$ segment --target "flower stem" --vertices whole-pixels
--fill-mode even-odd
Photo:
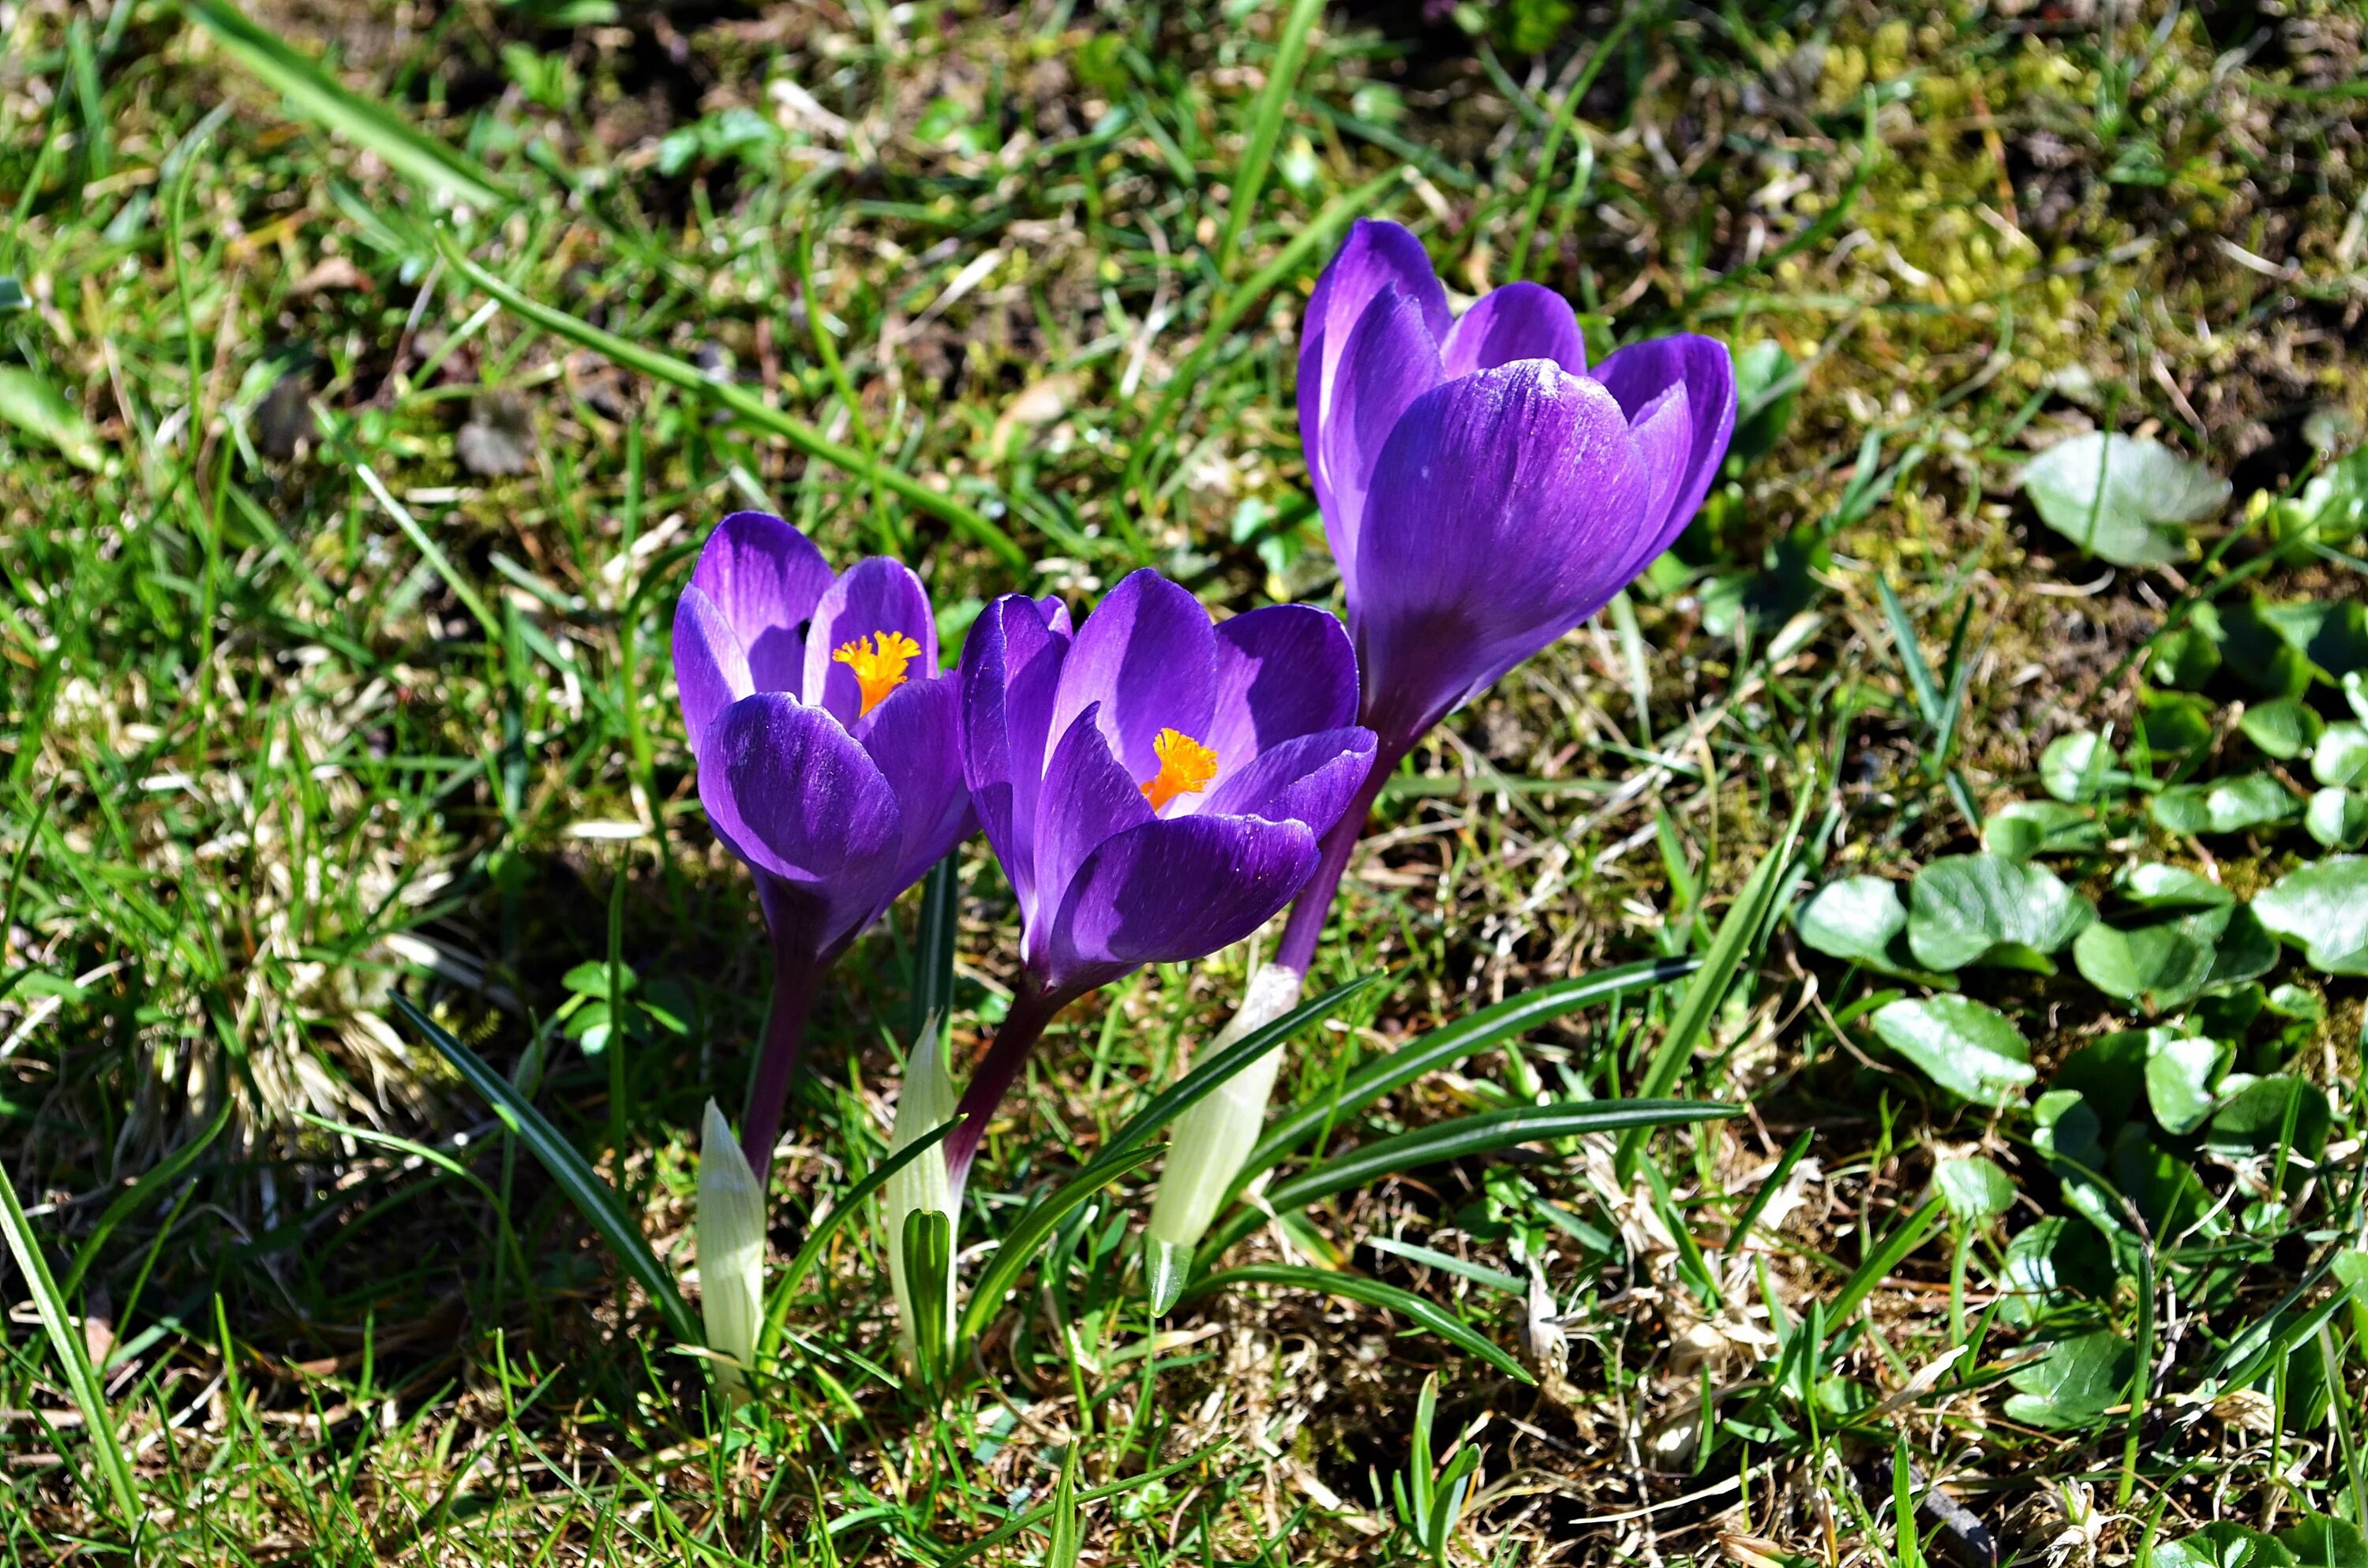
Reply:
[[[993,1114],[1018,1076],[1030,1050],[1051,1021],[1072,997],[1067,994],[1046,994],[1023,979],[990,1047],[972,1076],[955,1109],[966,1118],[942,1145],[954,1200],[958,1206],[968,1172]]]
[[[760,1185],[766,1180],[772,1149],[778,1139],[784,1108],[803,1051],[806,1024],[816,982],[827,961],[814,955],[804,923],[784,906],[786,900],[767,900],[775,952],[775,977],[766,1036],[751,1081],[742,1119],[741,1147]]]

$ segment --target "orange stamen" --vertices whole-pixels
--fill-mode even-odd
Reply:
[[[1203,793],[1218,772],[1218,754],[1178,730],[1166,727],[1155,739],[1155,751],[1161,764],[1157,775],[1139,787],[1155,812],[1162,809],[1179,793]]]
[[[860,693],[860,717],[868,714],[907,679],[906,667],[920,653],[919,644],[902,632],[883,631],[843,644],[833,653],[833,661],[848,665],[859,683]]]

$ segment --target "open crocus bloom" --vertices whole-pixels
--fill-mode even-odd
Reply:
[[[1736,406],[1729,353],[1714,339],[1683,335],[1632,345],[1588,371],[1583,337],[1568,302],[1544,287],[1521,281],[1490,291],[1457,319],[1418,240],[1398,224],[1360,220],[1313,293],[1298,361],[1302,437],[1328,539],[1339,568],[1363,682],[1362,715],[1393,759],[1440,719],[1603,607],[1675,540],[1706,496],[1730,437]]]
[[[1590,372],[1575,313],[1558,294],[1526,281],[1494,290],[1456,318],[1417,239],[1395,223],[1360,220],[1312,295],[1298,360],[1298,399],[1304,448],[1342,585],[1361,679],[1360,719],[1379,734],[1378,756],[1365,786],[1329,835],[1275,951],[1217,1047],[1280,1017],[1296,1003],[1331,902],[1373,800],[1398,761],[1439,721],[1605,606],[1675,540],[1701,505],[1725,454],[1736,409],[1731,358],[1714,339],[1681,335],[1621,348]],[[1255,1140],[1280,1061],[1278,1050],[1179,1117],[1149,1229],[1153,1301],[1162,1312],[1182,1286],[1192,1251]]]
[[[778,1127],[814,975],[969,831],[973,822],[959,761],[956,682],[939,669],[934,615],[918,577],[897,561],[869,557],[835,577],[816,547],[781,517],[746,511],[727,517],[710,537],[675,613],[674,653],[686,726],[698,764],[700,798],[716,834],[754,872],[777,954],[773,1017],[741,1135],[751,1165],[761,1174]]]
[[[1021,906],[1026,983],[961,1107],[972,1115],[946,1144],[958,1183],[987,1119],[1042,1024],[1070,999],[1146,963],[1194,960],[1247,936],[1295,895],[1317,862],[1317,841],[1358,795],[1376,751],[1373,733],[1354,724],[1357,686],[1353,654],[1337,619],[1313,607],[1271,606],[1215,624],[1188,591],[1145,569],[1121,581],[1075,634],[1061,605],[1014,595],[992,603],[971,631],[962,663],[962,756],[973,799]]]

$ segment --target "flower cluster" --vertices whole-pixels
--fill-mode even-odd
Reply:
[[[736,1152],[711,1119],[708,1151],[734,1214],[754,1211],[818,978],[862,929],[977,825],[1004,868],[1019,907],[1020,975],[1008,1012],[958,1097],[936,1039],[917,1046],[895,1136],[901,1148],[956,1110],[961,1125],[889,1187],[891,1267],[909,1335],[914,1298],[898,1245],[905,1210],[954,1210],[988,1121],[1048,1024],[1067,1004],[1146,963],[1193,960],[1244,938],[1292,904],[1274,961],[1258,973],[1228,1038],[1277,1018],[1296,1001],[1334,893],[1381,786],[1426,732],[1518,664],[1592,616],[1668,546],[1699,506],[1724,456],[1736,408],[1727,351],[1705,337],[1675,336],[1623,347],[1591,370],[1571,307],[1545,288],[1520,282],[1487,294],[1457,318],[1417,238],[1395,224],[1361,221],[1316,285],[1299,356],[1299,409],[1309,471],[1341,580],[1348,621],[1304,604],[1262,608],[1216,621],[1188,591],[1148,569],[1123,579],[1076,626],[1065,604],[1014,593],[989,604],[968,631],[956,672],[939,668],[936,619],[919,578],[896,561],[865,559],[835,577],[814,545],[779,517],[736,513],[711,536],[676,614],[676,668],[703,804],[718,837],[753,871],[776,955],[775,998]],[[1261,1120],[1277,1058],[1270,1055],[1180,1119],[1150,1227],[1152,1293],[1164,1309]],[[720,1283],[714,1269],[754,1270],[762,1249],[701,1219],[712,1347],[745,1362],[754,1278]]]

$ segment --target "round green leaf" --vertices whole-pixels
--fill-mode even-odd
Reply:
[[[2205,631],[2188,624],[2157,638],[2149,656],[2148,672],[2158,684],[2177,689],[2192,691],[2202,689],[2218,671],[2222,660],[2217,643]]]
[[[2183,996],[2201,990],[2211,970],[2214,954],[2213,934],[2203,930],[2200,920],[2190,917],[2157,921],[2128,927],[2099,922],[2081,932],[2073,948],[2075,965],[2083,977],[2105,994],[2128,1002],[2142,995]]]
[[[2311,768],[2314,778],[2322,785],[2333,787],[2368,786],[2368,724],[2347,722],[2326,727],[2313,752]]]
[[[2155,1549],[2153,1555],[2154,1568],[2294,1568],[2294,1559],[2291,1551],[2274,1538],[2233,1521],[2222,1520],[2211,1522],[2195,1533]]]
[[[1943,857],[1926,865],[1911,882],[1908,941],[1918,962],[1930,970],[1952,971],[1980,960],[2000,948],[2022,948],[2043,955],[2059,951],[2095,918],[2095,909],[2044,867],[1996,854]]]
[[[2305,812],[2305,825],[2311,837],[2325,847],[2341,850],[2356,849],[2368,843],[2368,797],[2341,788],[2328,787],[2315,792]]]
[[[1907,916],[1894,882],[1873,876],[1854,876],[1827,884],[1804,905],[1796,918],[1796,926],[1804,941],[1816,950],[1847,960],[1890,965],[1890,945],[1907,926]]]
[[[2027,1044],[2013,1024],[1996,1010],[1961,996],[1943,995],[1891,1002],[1873,1015],[1873,1028],[1885,1044],[1918,1067],[1934,1084],[1967,1101],[1987,1105],[2016,1096],[2034,1080]]]
[[[2157,1123],[2169,1133],[2183,1134],[2201,1125],[2213,1110],[2213,1086],[2225,1065],[2226,1049],[2210,1040],[2169,1036],[2150,1042],[2145,1069],[2148,1102]]]
[[[2027,859],[2041,853],[2059,853],[2093,847],[2103,842],[2103,829],[2090,811],[2054,800],[2012,802],[1989,814],[1983,827],[1983,848],[2013,859]]]
[[[2304,948],[2310,965],[2327,973],[2368,975],[2368,857],[2335,856],[2289,873],[2254,899],[2251,908],[2265,927],[2288,941]]]
[[[1955,1221],[1970,1225],[1980,1225],[2005,1213],[2013,1206],[2014,1187],[2005,1170],[1984,1155],[1943,1159],[1936,1165],[1932,1186]]]
[[[2207,784],[2179,785],[2158,792],[2149,805],[2155,822],[2168,831],[2186,835],[2234,833],[2283,822],[2295,814],[2298,803],[2290,790],[2270,775],[2256,773],[2235,776]]]
[[[2008,1298],[2001,1312],[2011,1324],[2029,1324],[2048,1311],[2068,1304],[2075,1296],[2110,1297],[2116,1282],[2109,1248],[2098,1244],[2097,1233],[2084,1222],[2053,1215],[2018,1233],[2008,1244],[1998,1286]]]
[[[2059,801],[2076,803],[2093,800],[2104,792],[2126,788],[2130,776],[2119,768],[2110,746],[2103,737],[2092,732],[2083,731],[2057,737],[2043,752],[2038,770],[2043,788]]]
[[[2089,431],[2057,443],[2033,460],[2023,471],[2022,484],[2046,525],[2090,553],[2119,565],[2148,568],[2179,560],[2187,552],[2187,525],[2217,511],[2228,498],[2230,484],[2203,466],[2152,440]]]
[[[2277,1541],[2292,1554],[2299,1568],[2368,1568],[2368,1540],[2358,1527],[2347,1521],[2310,1513],[2292,1527],[2279,1533]]]
[[[2269,756],[2286,761],[2300,756],[2318,740],[2324,726],[2317,712],[2297,698],[2279,698],[2248,708],[2240,721],[2240,728],[2256,747]]]
[[[2034,1426],[2059,1430],[2084,1427],[2099,1420],[2126,1396],[2135,1363],[2135,1348],[2128,1339],[2114,1331],[2103,1329],[2053,1344],[2044,1357],[2016,1369],[2008,1381],[2019,1392],[2005,1403],[2008,1417]]]
[[[2233,1156],[2273,1153],[2287,1131],[2289,1114],[2292,1118],[2291,1148],[2313,1159],[2325,1149],[2331,1124],[2330,1105],[2323,1090],[2301,1078],[2281,1074],[2254,1079],[2228,1096],[2211,1119],[2205,1142],[2215,1152]]]

